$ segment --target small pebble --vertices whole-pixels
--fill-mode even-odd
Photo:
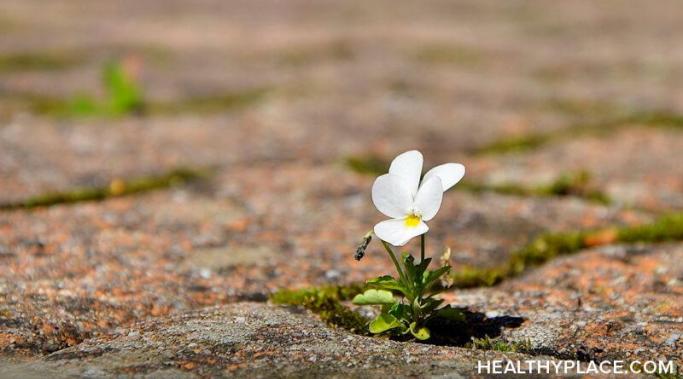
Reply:
[[[681,335],[676,333],[674,333],[666,340],[664,344],[668,346],[674,346],[676,342],[680,339]]]
[[[207,279],[209,279],[212,275],[211,269],[203,268],[199,271],[199,274],[202,278]]]

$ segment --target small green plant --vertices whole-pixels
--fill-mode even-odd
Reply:
[[[368,289],[363,293],[356,295],[352,302],[357,305],[377,305],[381,306],[380,314],[369,323],[369,331],[374,334],[389,332],[397,336],[405,335],[409,333],[419,340],[426,340],[430,338],[430,331],[426,326],[433,318],[443,318],[455,321],[462,321],[463,317],[460,311],[448,305],[441,308],[443,301],[435,296],[444,288],[435,284],[440,283],[441,277],[450,271],[450,266],[446,265],[432,271],[427,269],[432,259],[424,257],[423,249],[420,262],[416,263],[414,257],[408,253],[404,253],[402,257],[402,266],[398,261],[392,249],[386,242],[381,241],[392,260],[398,273],[398,278],[388,275],[378,277],[367,282]],[[421,238],[423,242],[425,238],[423,234]]]
[[[464,318],[461,311],[450,306],[442,306],[444,301],[436,297],[444,286],[437,286],[442,276],[450,272],[450,266],[445,265],[434,270],[427,270],[432,258],[425,258],[425,235],[429,229],[425,221],[431,220],[437,213],[441,205],[443,193],[463,178],[466,169],[461,164],[449,163],[434,168],[426,173],[421,181],[423,157],[418,151],[410,151],[397,156],[391,163],[388,174],[379,176],[373,185],[372,198],[377,209],[391,219],[378,223],[372,232],[368,233],[356,253],[356,259],[361,260],[371,240],[373,232],[380,240],[397,270],[397,277],[386,275],[367,281],[368,290],[352,298],[355,305],[373,305],[380,306],[380,312],[369,324],[369,331],[374,334],[387,333],[397,336],[411,335],[419,340],[429,340],[431,335],[428,325],[431,320],[438,318],[460,321]],[[400,262],[390,244],[397,246],[403,246],[413,238],[418,236],[421,240],[420,261],[416,262],[414,257],[409,253],[403,253]]]
[[[88,95],[83,94],[75,96],[72,100],[67,103],[66,109],[66,113],[71,115],[82,116],[100,115],[103,116],[119,116],[136,112],[141,111],[144,106],[142,91],[138,83],[132,75],[126,71],[123,65],[119,62],[110,62],[104,68],[102,75],[102,80],[106,93],[106,98],[100,101],[97,100]]]

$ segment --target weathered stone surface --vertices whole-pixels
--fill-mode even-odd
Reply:
[[[624,129],[614,133],[608,139],[603,136],[579,136],[568,140],[552,142],[536,150],[522,154],[507,154],[474,162],[477,167],[470,171],[487,181],[498,182],[518,181],[521,176],[530,183],[551,181],[561,172],[575,172],[584,170],[590,174],[592,184],[601,189],[617,204],[629,207],[639,207],[661,212],[683,208],[683,166],[673,159],[683,148],[683,134],[678,130],[661,130],[633,125],[625,125]]]
[[[527,319],[520,328],[503,330],[502,337],[507,340],[519,342],[530,341],[534,350],[559,357],[586,360],[620,359],[629,361],[659,359],[683,362],[682,350],[678,336],[683,332],[683,264],[683,244],[630,246],[618,245],[587,251],[575,256],[558,259],[521,278],[509,281],[497,288],[453,292],[446,295],[447,299],[457,305],[470,307],[474,311],[484,312],[488,315],[509,315]]]
[[[219,307],[209,308],[143,323],[106,340],[95,339],[49,355],[42,359],[25,362],[5,362],[0,369],[0,377],[49,375],[53,377],[136,375],[148,377],[191,377],[200,376],[243,377],[346,377],[395,376],[406,377],[425,374],[452,377],[468,376],[476,371],[476,361],[488,359],[549,359],[545,357],[531,357],[515,353],[504,353],[412,343],[404,343],[355,335],[339,329],[329,329],[305,311],[253,303],[240,303]]]
[[[468,167],[467,179],[484,183],[512,182],[527,187],[550,182],[565,173],[586,170],[593,178],[591,184],[614,200],[607,207],[572,196],[535,197],[450,191],[437,218],[430,223],[429,252],[433,255],[450,245],[455,266],[495,267],[538,233],[648,222],[660,213],[683,209],[681,103],[681,14],[677,0],[640,3],[450,1],[239,2],[206,0],[189,3],[176,0],[101,2],[7,0],[0,5],[0,204],[85,186],[112,186],[117,180],[157,174],[179,166],[214,169],[212,178],[190,185],[101,201],[27,210],[0,211],[0,376],[120,376],[181,377],[200,375],[285,376],[469,375],[476,359],[501,354],[367,338],[327,328],[309,314],[265,305],[267,294],[279,288],[360,281],[390,271],[391,263],[375,244],[360,264],[351,257],[359,237],[382,218],[369,203],[373,177],[352,172],[344,163],[349,156],[389,158],[406,149],[424,150],[427,168],[446,161],[460,161]],[[525,317],[521,327],[502,330],[501,339],[517,343],[530,341],[536,353],[584,359],[681,359],[683,298],[680,241],[664,245],[609,246],[563,258],[495,288],[448,292],[448,301],[488,315]],[[103,96],[102,67],[107,61],[123,58],[144,88],[147,113],[114,117],[65,117],[40,111],[46,102],[66,101],[79,92]],[[473,154],[488,143],[551,133],[563,136],[515,154]],[[618,115],[649,113],[672,123],[670,130],[647,122],[616,122]],[[573,134],[596,120],[612,120],[612,129]]]
[[[340,168],[300,165],[280,165],[279,169],[254,167],[232,170],[219,178],[210,194],[188,190],[178,190],[73,206],[57,206],[41,211],[0,213],[0,241],[8,253],[1,257],[0,306],[8,312],[8,322],[0,327],[8,337],[0,341],[0,347],[48,352],[78,343],[87,338],[109,333],[138,319],[215,304],[247,299],[262,299],[277,288],[360,281],[386,273],[391,263],[378,243],[374,243],[361,263],[352,258],[358,239],[381,218],[370,204],[367,193],[373,179],[346,172]],[[506,259],[512,251],[542,231],[585,228],[644,220],[650,217],[638,213],[617,211],[575,200],[524,199],[494,195],[477,196],[455,192],[449,193],[438,220],[433,222],[428,248],[432,255],[439,255],[444,245],[452,247],[455,267],[465,264],[484,267],[498,264]],[[239,176],[239,182],[231,180],[234,174]],[[263,181],[263,177],[273,177],[273,181]]]

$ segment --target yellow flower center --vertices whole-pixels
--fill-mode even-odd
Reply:
[[[421,218],[421,217],[414,214],[411,214],[405,218],[405,226],[410,227],[416,227],[420,224]]]

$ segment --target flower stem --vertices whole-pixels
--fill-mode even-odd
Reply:
[[[402,281],[407,282],[405,275],[393,251],[389,245],[384,241],[382,239],[382,243],[388,253],[394,264]]]
[[[425,234],[422,234],[421,237],[421,261],[422,263],[425,259]]]

